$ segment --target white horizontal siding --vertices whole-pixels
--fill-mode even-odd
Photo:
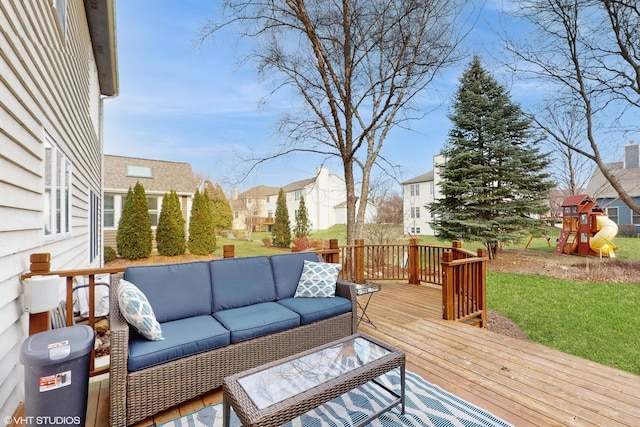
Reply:
[[[11,416],[23,396],[23,377],[18,351],[28,329],[28,315],[23,312],[20,275],[29,269],[29,256],[34,253],[51,253],[51,269],[89,268],[88,250],[89,232],[89,189],[101,194],[102,147],[96,110],[101,104],[92,48],[82,0],[67,0],[66,38],[60,34],[56,12],[49,1],[1,0],[0,5],[0,240],[0,357],[0,417]],[[43,231],[44,185],[44,135],[49,135],[59,150],[72,164],[71,234],[67,236],[45,239]]]
[[[19,362],[19,356],[22,338],[26,332],[21,326],[21,323],[26,323],[26,318],[24,322],[16,321],[0,335],[0,342],[5,343],[15,343],[11,346],[0,346],[0,387],[0,411],[4,414],[12,415],[15,409],[22,399],[22,394],[15,392],[22,388],[23,379],[21,366]]]

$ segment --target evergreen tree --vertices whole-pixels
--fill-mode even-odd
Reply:
[[[272,229],[273,245],[279,247],[290,247],[291,243],[291,231],[288,210],[285,195],[282,188],[281,188],[278,195],[274,223]]]
[[[211,203],[205,189],[202,193],[196,191],[193,201],[189,226],[189,233],[188,246],[190,253],[200,255],[207,255],[213,252],[216,246],[216,240]]]
[[[127,259],[134,259],[147,258],[151,254],[153,237],[146,195],[144,188],[138,181],[133,190],[129,188],[128,193],[123,206],[122,215],[119,222],[116,240],[118,253],[123,257]]]
[[[156,245],[159,254],[169,256],[183,255],[186,251],[186,242],[185,221],[183,217],[179,198],[175,190],[171,190],[170,193],[164,195],[160,214],[156,231]]]
[[[304,198],[305,197],[301,195],[298,209],[295,216],[295,222],[294,233],[296,238],[309,237],[311,225],[308,219],[308,213],[305,202]]]
[[[232,229],[233,213],[229,202],[219,184],[212,184],[208,179],[205,183],[205,188],[209,196],[212,206],[214,225],[217,232],[220,232],[226,230],[230,231]]]
[[[512,102],[509,95],[481,65],[477,55],[463,74],[454,100],[453,111],[449,116],[453,126],[443,150],[446,162],[439,167],[441,178],[441,198],[428,206],[435,216],[432,226],[441,239],[459,239],[482,242],[493,259],[498,249],[503,243],[517,242],[542,224],[533,216],[546,212],[545,200],[552,184],[544,171],[549,162],[547,154],[542,154],[537,147],[531,124],[518,105]]]

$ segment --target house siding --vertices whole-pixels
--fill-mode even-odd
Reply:
[[[414,235],[434,235],[434,231],[431,226],[432,218],[428,205],[441,197],[440,188],[440,176],[438,166],[444,163],[444,158],[441,154],[433,157],[433,171],[427,173],[406,181],[402,183],[403,193],[403,226],[406,233]],[[411,188],[414,184],[418,189],[418,194],[411,194]],[[414,217],[413,210],[419,208],[419,218]]]
[[[96,65],[83,1],[67,0],[65,30],[63,35],[54,6],[48,1],[26,2],[19,0],[3,0],[0,5],[0,219],[0,334],[0,415],[5,419],[13,414],[24,395],[22,366],[19,362],[20,347],[28,332],[28,314],[23,312],[21,274],[29,270],[29,256],[34,253],[51,253],[51,269],[72,269],[101,265],[101,250],[93,262],[89,262],[90,191],[101,194],[101,102]],[[69,230],[65,236],[45,239],[43,223],[45,205],[44,144],[48,137],[71,164]]]
[[[123,205],[129,189],[140,183],[143,187],[147,198],[157,198],[157,219],[159,219],[164,195],[173,190],[177,192],[181,206],[181,212],[185,221],[185,235],[188,235],[188,225],[193,197],[195,192],[196,184],[191,165],[187,163],[109,155],[104,155],[104,195],[113,196],[113,226],[106,224],[103,230],[105,246],[109,246],[117,251],[117,230],[122,211]],[[134,167],[149,168],[152,177],[128,176],[127,172],[127,167]],[[155,232],[156,226],[153,226],[152,250],[156,250]]]
[[[601,207],[606,209],[616,207],[618,216],[615,222],[619,225],[627,225],[634,224],[636,227],[636,233],[640,233],[640,224],[633,221],[633,212],[631,208],[619,199],[618,193],[609,182],[600,169],[596,168],[593,173],[587,186],[587,192]],[[640,150],[637,144],[632,142],[624,147],[623,156],[622,161],[610,163],[604,165],[608,171],[633,200],[636,204],[640,203],[640,169],[638,166],[640,162],[639,154]]]
[[[616,224],[621,225],[635,225],[635,232],[636,234],[640,233],[640,223],[633,223],[633,212],[628,205],[619,199],[607,198],[597,198],[596,201],[608,214],[608,209],[613,208],[617,208],[617,218],[614,218]],[[634,197],[633,199],[636,203],[640,204],[640,197]]]
[[[309,220],[313,230],[325,230],[336,224],[346,224],[346,209],[345,205],[346,193],[346,185],[343,179],[337,175],[329,173],[326,168],[320,167],[316,169],[316,175],[312,178],[292,183],[283,187],[291,227],[295,227],[295,212],[299,208],[300,200],[297,196],[298,191],[304,197]],[[230,202],[234,216],[233,228],[237,230],[247,229],[245,220],[251,211],[260,217],[276,216],[277,200],[280,188],[261,185],[246,191],[239,195],[233,194]],[[375,207],[370,206],[367,211],[366,220],[370,220],[375,217]]]

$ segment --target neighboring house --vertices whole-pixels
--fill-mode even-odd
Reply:
[[[178,194],[185,223],[185,231],[188,231],[188,223],[192,202],[196,187],[196,182],[191,166],[187,163],[104,155],[103,212],[104,245],[117,249],[116,241],[117,229],[125,199],[129,188],[134,188],[137,182],[141,183],[145,190],[149,207],[149,213],[154,235],[162,205],[163,195],[173,190]]]
[[[50,253],[52,271],[102,266],[101,209],[102,179],[102,136],[103,98],[117,95],[118,87],[115,34],[114,0],[51,0],[43,1],[3,0],[0,13],[0,201],[0,336],[0,414],[5,421],[11,416],[24,397],[24,374],[19,358],[21,345],[27,334],[29,317],[23,310],[21,274],[29,271],[29,257],[35,253]]]
[[[229,202],[231,207],[233,216],[232,227],[233,230],[270,231],[274,221],[275,209],[267,211],[267,204],[271,205],[271,198],[275,197],[276,199],[280,188],[261,185],[250,189],[239,194],[236,188],[234,188]]]
[[[440,155],[436,155],[433,159],[433,170],[421,175],[417,176],[402,183],[403,189],[403,215],[404,221],[403,228],[405,233],[412,235],[434,235],[434,232],[430,225],[433,218],[433,213],[426,207],[440,196],[439,186],[440,178],[438,166],[444,162],[444,157]]]
[[[346,224],[346,184],[342,178],[323,167],[318,167],[314,177],[294,182],[282,187],[286,199],[290,222],[293,229],[295,222],[295,218],[299,205],[301,196],[304,198],[312,230],[325,230],[336,224]],[[250,189],[239,194],[234,190],[230,202],[234,217],[233,222],[233,230],[245,230],[250,227],[254,231],[271,231],[274,219],[280,187],[273,187],[262,185]],[[367,219],[373,218],[375,208],[371,205],[368,210]]]
[[[635,225],[635,231],[630,234],[635,234],[640,233],[640,215],[635,213],[623,202],[618,197],[617,193],[603,175],[599,168],[596,168],[587,186],[587,194],[599,204],[613,221],[620,226],[627,225]],[[635,202],[640,204],[640,153],[639,146],[632,142],[624,147],[624,159],[620,162],[610,163],[605,165],[608,170],[618,181],[628,194],[632,197]]]

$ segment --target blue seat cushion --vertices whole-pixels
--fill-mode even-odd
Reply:
[[[303,269],[305,260],[319,262],[319,256],[314,252],[298,252],[300,253],[281,254],[269,256],[273,272],[277,295],[278,299],[290,298],[294,295],[300,279]]]
[[[274,280],[268,257],[264,256],[251,257],[218,259],[209,262],[213,300],[213,312],[235,308],[265,302],[275,301],[276,295]]]
[[[157,320],[161,323],[201,315],[211,314],[212,295],[209,272],[209,268],[206,262],[189,262],[160,265],[132,266],[125,269],[124,278],[140,289],[144,294],[152,307]]]
[[[342,314],[351,312],[352,308],[351,302],[347,299],[342,297],[324,298],[313,298],[300,297],[296,298],[289,298],[277,301],[278,303],[300,315],[301,321],[301,325],[305,325]]]
[[[133,331],[130,337],[128,363],[128,371],[135,371],[181,358],[190,355],[226,346],[230,344],[230,333],[219,322],[210,315],[203,315],[194,317],[167,322],[161,324],[164,340],[160,341],[149,341]]]
[[[214,313],[214,317],[226,328],[231,332],[231,342],[233,343],[278,332],[296,327],[300,325],[300,318],[298,314],[275,302],[266,302],[238,308],[220,311]]]

